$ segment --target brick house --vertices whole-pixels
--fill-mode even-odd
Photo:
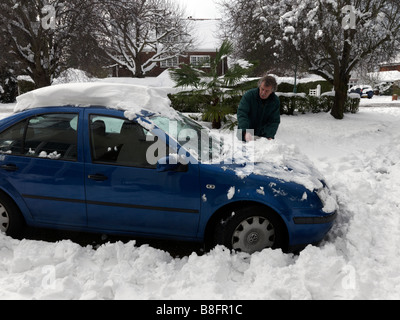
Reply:
[[[194,44],[192,49],[181,56],[157,63],[156,67],[146,74],[147,77],[156,77],[169,68],[177,67],[181,64],[202,64],[203,66],[202,70],[206,72],[210,67],[206,62],[216,57],[216,53],[220,45],[220,41],[217,37],[218,25],[219,21],[215,19],[191,19],[193,23],[193,32]],[[129,70],[114,64],[112,71],[114,77],[131,77],[132,75]],[[228,68],[227,58],[218,66],[218,73],[221,75],[225,74]],[[155,53],[150,52],[143,52],[144,58]]]
[[[389,63],[380,65],[380,72],[389,71],[399,71],[400,73],[400,62],[396,62],[398,63]]]
[[[400,73],[400,53],[395,59],[390,62],[387,62],[380,64],[379,69],[380,72],[391,71],[399,71]]]

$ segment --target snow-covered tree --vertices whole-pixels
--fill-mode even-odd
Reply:
[[[10,43],[9,52],[13,57],[17,61],[25,67],[24,72],[34,80],[36,87],[43,87],[51,84],[52,79],[62,71],[62,66],[66,59],[66,55],[73,37],[79,34],[83,25],[82,13],[87,11],[88,1],[68,0],[2,0],[0,4],[0,31],[3,37],[8,38]]]
[[[351,72],[358,64],[375,60],[384,53],[388,55],[395,53],[394,46],[400,35],[400,2],[396,0],[275,0],[269,0],[267,5],[262,7],[261,21],[268,21],[279,18],[278,24],[281,31],[281,41],[290,44],[311,72],[320,75],[332,84],[335,90],[335,102],[331,112],[332,116],[338,119],[342,119],[347,95],[348,84]],[[277,41],[276,46],[282,46]],[[275,14],[278,8],[279,15]]]
[[[287,61],[293,61],[293,57],[288,56],[287,52],[283,55],[278,56],[273,54],[277,53],[274,45],[276,40],[281,38],[281,33],[276,31],[279,27],[278,21],[279,7],[272,7],[268,5],[272,0],[260,0],[256,1],[242,0],[222,0],[221,4],[224,13],[220,25],[220,33],[223,38],[227,39],[234,44],[234,53],[235,57],[257,62],[257,66],[253,70],[256,75],[262,75],[267,72],[272,73],[285,73],[287,66]],[[269,6],[268,12],[269,18],[263,19],[261,24],[259,18],[264,17],[264,13],[260,11],[260,7]]]
[[[97,8],[95,10],[99,20],[99,31],[97,35],[99,42],[113,61],[119,65],[128,69],[136,77],[141,77],[153,69],[157,63],[165,60],[174,58],[184,53],[190,45],[191,41],[188,35],[188,21],[184,20],[180,8],[173,1],[161,0],[124,0],[120,1],[106,0],[99,0]]]

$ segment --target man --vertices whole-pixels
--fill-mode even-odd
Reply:
[[[242,98],[237,111],[238,126],[239,132],[243,133],[241,139],[246,142],[254,140],[254,136],[264,137],[270,140],[274,139],[280,123],[280,101],[275,92],[277,88],[277,83],[274,77],[270,76],[265,76],[259,80],[258,88],[247,91]]]

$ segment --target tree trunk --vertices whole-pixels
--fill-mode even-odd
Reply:
[[[342,120],[344,117],[345,104],[347,99],[348,84],[349,80],[349,76],[340,73],[337,77],[335,74],[334,84],[335,94],[334,104],[331,111],[331,115],[336,119]]]
[[[51,85],[51,81],[49,76],[43,70],[42,72],[38,71],[34,71],[32,77],[32,78],[35,83],[35,89],[44,87],[49,86]]]

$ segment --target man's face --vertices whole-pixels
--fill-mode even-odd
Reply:
[[[265,83],[262,83],[259,88],[260,98],[262,99],[266,99],[270,96],[273,91],[273,87],[271,86],[266,86]]]

